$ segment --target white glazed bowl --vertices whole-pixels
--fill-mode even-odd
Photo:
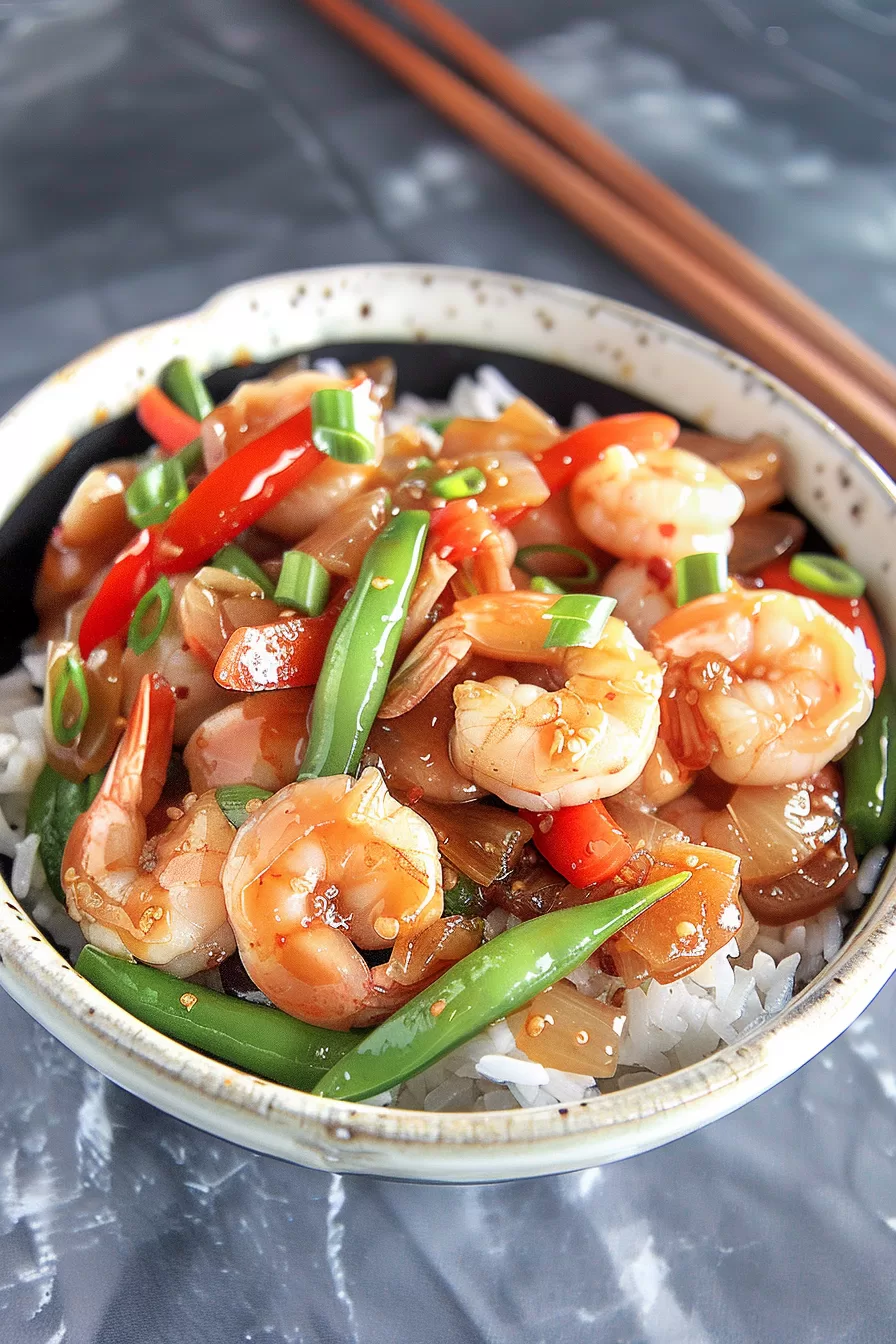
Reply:
[[[197,312],[114,338],[45,381],[0,422],[0,516],[5,516],[76,438],[102,420],[126,412],[173,354],[186,354],[204,371],[342,340],[441,342],[524,355],[608,382],[717,432],[742,437],[765,429],[789,444],[789,494],[837,548],[868,577],[871,597],[888,628],[896,630],[896,594],[887,576],[896,559],[896,487],[842,431],[780,382],[713,342],[636,309],[570,288],[466,269],[379,265],[336,268],[275,276],[227,289]],[[704,1061],[660,1079],[576,1105],[480,1114],[418,1113],[324,1100],[257,1079],[177,1044],[138,1022],[81,979],[40,933],[0,883],[0,983],[25,1009],[85,1060],[130,1091],[202,1129],[257,1150],[317,1168],[440,1181],[492,1181],[581,1168],[632,1155],[693,1131],[759,1095],[810,1059],[850,1024],[896,968],[896,902],[889,870],[835,961],[774,1020]]]

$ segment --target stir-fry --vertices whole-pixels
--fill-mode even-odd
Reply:
[[[102,990],[152,1027],[261,1076],[335,1097],[484,1110],[584,1096],[692,1062],[773,1011],[834,952],[896,822],[896,795],[888,774],[894,705],[881,638],[859,574],[837,556],[801,552],[806,524],[783,504],[785,450],[766,434],[743,442],[685,430],[660,412],[588,417],[567,431],[488,369],[481,376],[496,401],[489,418],[395,398],[395,367],[386,357],[347,370],[290,364],[242,385],[218,407],[186,359],[173,360],[136,408],[155,444],[146,455],[94,467],[71,496],[48,543],[34,596],[47,663],[43,702],[46,762],[30,798],[28,824],[49,883],[86,942],[76,966]]]

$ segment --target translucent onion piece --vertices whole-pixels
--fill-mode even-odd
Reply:
[[[447,452],[444,446],[436,468],[439,476],[472,466],[481,471],[486,481],[485,489],[475,496],[480,506],[499,515],[513,513],[521,509],[537,508],[547,500],[550,492],[539,471],[525,453],[511,450],[472,451],[457,453]]]
[[[781,877],[761,882],[744,882],[742,892],[744,901],[755,918],[763,924],[782,925],[811,918],[837,901],[856,875],[857,863],[851,841],[845,829],[840,828],[832,840],[820,848],[797,870]]]
[[[178,606],[178,618],[184,639],[190,651],[209,668],[213,669],[227,641],[236,629],[247,626],[257,626],[276,620],[282,608],[273,599],[265,597],[260,587],[249,579],[212,566],[201,568],[184,586]]]
[[[775,560],[799,550],[804,541],[807,529],[804,521],[796,516],[785,512],[771,511],[751,516],[744,516],[735,523],[733,529],[734,541],[728,560],[729,574],[753,575]]]
[[[613,1077],[617,1068],[619,1044],[626,1019],[623,1012],[580,992],[567,981],[560,981],[506,1020],[516,1038],[516,1046],[532,1060],[546,1067],[601,1078]]]
[[[406,503],[397,495],[392,498],[397,507],[419,507],[425,493],[425,483],[429,468],[425,464],[431,462],[435,454],[432,447],[417,427],[406,426],[385,437],[383,457],[376,475],[376,485],[381,484],[394,491],[414,472],[419,462],[423,462],[424,466],[420,468],[415,486],[417,493],[409,496]]]
[[[203,448],[206,468],[211,470],[240,448],[295,414],[307,405],[314,391],[326,388],[348,387],[348,380],[311,370],[302,369],[285,375],[244,382],[237,387],[227,401],[213,410],[202,423]]]
[[[746,442],[683,430],[679,437],[677,446],[688,450],[719,466],[743,491],[745,499],[744,517],[748,517],[762,512],[781,501],[785,494],[782,472],[784,457],[782,445],[770,435],[758,434]]]
[[[481,885],[488,885],[511,872],[518,864],[524,845],[532,838],[532,827],[509,809],[473,802],[459,807],[432,803],[421,800],[412,804],[415,810],[428,821],[435,833],[442,855],[449,863]]]
[[[447,427],[444,436],[442,456],[446,458],[459,457],[471,453],[512,450],[535,456],[560,438],[560,432],[555,422],[533,403],[523,397],[511,404],[496,420],[454,418]]]
[[[635,920],[607,944],[616,973],[629,985],[637,984],[647,973],[660,983],[669,983],[689,973],[740,933],[744,918],[739,896],[739,860],[732,853],[683,841],[668,841],[658,849],[647,881],[654,881],[684,870],[692,873],[689,882]]]
[[[331,574],[353,579],[357,578],[365,554],[374,538],[384,527],[389,515],[390,501],[388,490],[381,487],[352,497],[339,509],[321,523],[302,543],[300,549],[315,558]]]
[[[636,852],[612,880],[583,889],[577,888],[566,882],[535,850],[533,846],[527,845],[516,868],[506,877],[490,885],[483,893],[487,904],[499,906],[523,920],[608,897],[647,884],[653,857],[643,851]]]
[[[837,767],[828,766],[812,779],[792,784],[770,787],[740,787],[725,793],[723,784],[701,780],[691,794],[661,810],[663,818],[685,831],[692,838],[734,853],[742,860],[741,875],[744,881],[761,882],[780,877],[805,864],[815,852],[833,839],[842,822],[842,782]]]
[[[76,643],[69,641],[51,642],[48,647],[48,669],[44,698],[44,729],[48,763],[66,778],[78,782],[101,769],[110,760],[123,730],[122,704],[123,686],[121,675],[122,647],[119,641],[111,640],[98,646],[91,654],[84,668],[89,700],[89,712],[82,731],[72,743],[64,746],[57,741],[52,730],[50,707],[62,668],[68,655],[77,652]]]
[[[402,985],[417,985],[426,980],[431,980],[437,972],[441,974],[448,965],[457,962],[480,946],[483,937],[484,925],[483,920],[464,916],[447,916],[434,921],[418,934],[413,936],[400,949],[398,943],[389,964],[389,978]]]
[[[654,854],[663,843],[682,840],[685,836],[683,829],[650,813],[634,808],[622,799],[622,794],[602,800],[613,819],[623,830],[635,850],[646,850]]]
[[[371,380],[371,396],[385,409],[390,409],[394,403],[397,378],[397,368],[394,360],[388,356],[379,356],[358,364],[350,365],[347,371],[350,378],[362,377]]]
[[[63,545],[76,548],[101,546],[109,553],[109,559],[125,545],[135,531],[128,519],[125,504],[125,492],[136,477],[140,469],[137,463],[129,458],[107,462],[92,469],[82,478],[60,515],[59,534]]]

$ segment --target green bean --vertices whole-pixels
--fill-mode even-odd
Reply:
[[[860,856],[876,845],[889,843],[896,828],[896,694],[889,680],[885,680],[873,706],[870,717],[859,731],[842,764],[845,787],[844,818],[852,834],[856,851]]]
[[[310,735],[299,779],[355,772],[386,689],[422,557],[430,517],[426,511],[404,511],[395,516],[373,542],[365,555],[358,581],[337,622],[329,642],[312,706]]]
[[[583,962],[610,937],[644,911],[688,880],[690,874],[680,873],[655,883],[611,898],[543,915],[521,924],[472,952],[368,1035],[353,1051],[342,1058],[313,1089],[318,1095],[359,1101],[391,1088],[418,1073],[492,1023],[515,1011]]]
[[[304,1023],[272,1007],[251,1003],[184,981],[157,969],[125,960],[88,946],[80,954],[75,969],[108,997],[149,1026],[178,1041],[265,1079],[307,1091],[363,1038],[363,1033],[331,1031]]]

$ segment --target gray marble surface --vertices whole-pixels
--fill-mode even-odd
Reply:
[[[841,1040],[775,1091],[704,1132],[613,1168],[502,1187],[434,1189],[304,1172],[205,1137],[107,1084],[0,997],[0,1338],[6,1344],[168,1344],[172,1341],[434,1341],[599,1341],[604,1344],[882,1343],[893,1339],[896,1247],[896,992],[891,986]],[[345,261],[407,259],[477,264],[577,283],[671,313],[673,309],[328,32],[294,0],[24,0],[0,6],[0,401],[5,407],[51,369],[112,333],[192,306],[226,283],[283,268]],[[467,0],[454,5],[545,83],[892,357],[896,349],[896,8],[888,0]]]

